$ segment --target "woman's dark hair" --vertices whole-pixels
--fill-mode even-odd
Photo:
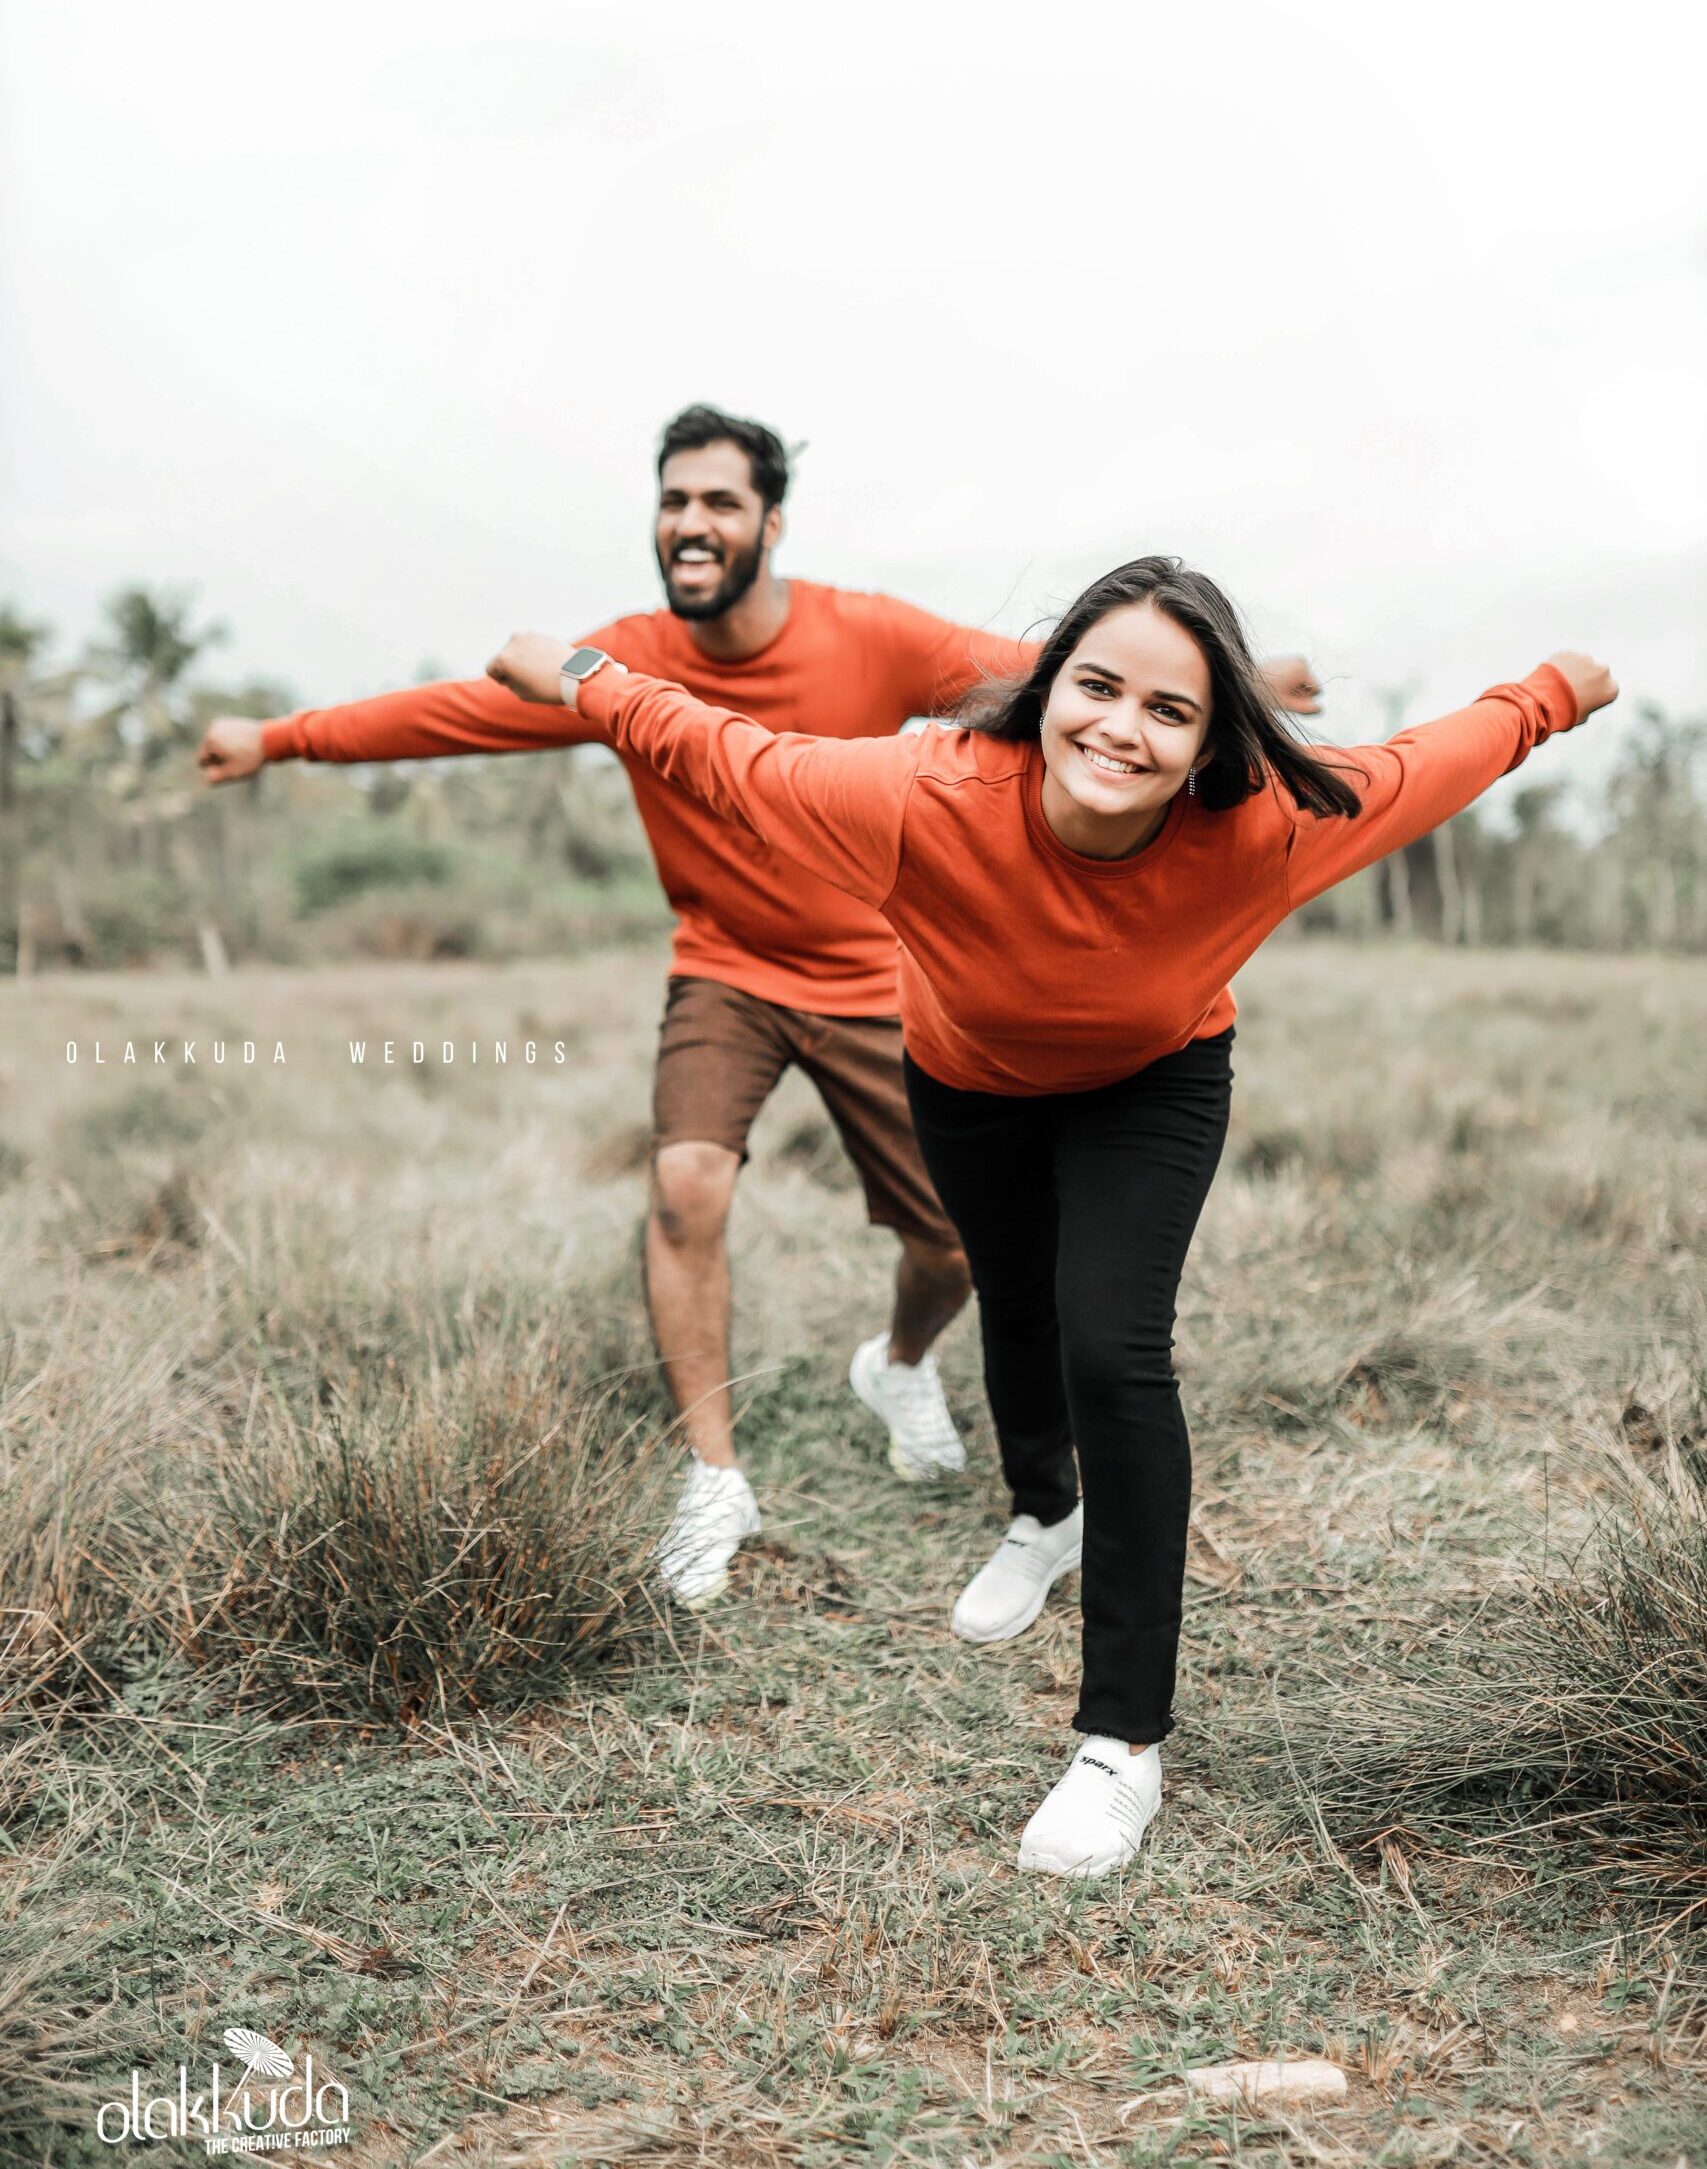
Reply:
[[[788,456],[780,437],[758,421],[734,417],[713,406],[700,403],[683,410],[666,425],[660,440],[656,467],[661,480],[664,463],[676,453],[724,441],[731,443],[747,455],[752,484],[767,511],[784,500],[789,480]]]
[[[1051,688],[1063,664],[1093,626],[1115,608],[1146,602],[1194,638],[1208,665],[1212,695],[1207,759],[1197,769],[1197,792],[1209,808],[1227,809],[1253,794],[1272,776],[1301,808],[1320,815],[1350,815],[1361,811],[1361,800],[1341,765],[1330,764],[1304,745],[1275,711],[1232,602],[1214,582],[1171,557],[1151,554],[1118,567],[1093,582],[1064,613],[1024,679],[986,682],[967,694],[956,715],[960,724],[1000,738],[1036,741]]]

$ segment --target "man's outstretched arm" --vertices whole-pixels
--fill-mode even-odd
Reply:
[[[268,762],[296,759],[341,763],[380,762],[486,753],[513,753],[587,742],[605,742],[605,734],[587,718],[564,707],[549,708],[521,700],[488,678],[435,683],[264,722],[237,716],[216,717],[206,729],[197,756],[205,782],[218,785],[250,775]]]
[[[965,694],[983,680],[1021,677],[1030,671],[1038,655],[1040,643],[1018,641],[983,630],[959,625],[885,595],[874,599],[879,627],[893,646],[902,678],[904,703],[916,714],[941,717],[951,714]],[[1275,707],[1291,714],[1316,715],[1322,713],[1322,688],[1304,655],[1292,654],[1266,659],[1257,665]]]

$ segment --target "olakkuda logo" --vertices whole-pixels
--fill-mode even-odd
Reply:
[[[207,2155],[325,2149],[346,2143],[351,2135],[348,2091],[339,2081],[316,2080],[311,2052],[298,2072],[291,2054],[254,2029],[234,2025],[223,2032],[224,2045],[244,2066],[234,2081],[228,2081],[219,2059],[212,2060],[205,2084],[180,2063],[174,2091],[142,2098],[140,2072],[132,2071],[129,2097],[104,2102],[96,2114],[96,2134],[107,2144],[202,2138]]]

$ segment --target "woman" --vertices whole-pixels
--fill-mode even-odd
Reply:
[[[1228,981],[1292,909],[1457,813],[1538,744],[1616,697],[1609,673],[1584,655],[1564,654],[1459,712],[1370,747],[1309,750],[1272,715],[1232,605],[1211,581],[1165,557],[1145,557],[1105,575],[1073,604],[1021,683],[984,689],[966,730],[843,742],[770,731],[544,636],[517,636],[490,667],[493,676],[529,698],[571,700],[670,781],[882,911],[898,932],[909,1095],[928,1170],[963,1239],[980,1301],[987,1385],[1016,1516],[1005,1539],[953,1608],[954,1631],[975,1642],[1008,1639],[1033,1623],[1054,1580],[1082,1562],[1083,1686],[1074,1728],[1088,1736],[1021,1838],[1020,1867],[1091,1876],[1129,1861],[1160,1804],[1159,1742],[1171,1728],[1190,1491],[1189,1442],[1170,1361],[1177,1283],[1226,1133],[1234,1007]]]

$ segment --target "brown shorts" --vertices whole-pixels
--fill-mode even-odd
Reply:
[[[675,976],[669,982],[655,1071],[653,1150],[684,1141],[716,1143],[746,1158],[750,1128],[786,1070],[797,1063],[815,1086],[860,1177],[871,1223],[938,1247],[958,1247],[959,1238],[935,1196],[914,1136],[902,1071],[902,1034],[898,1018],[831,1017],[779,1006],[716,981]]]

